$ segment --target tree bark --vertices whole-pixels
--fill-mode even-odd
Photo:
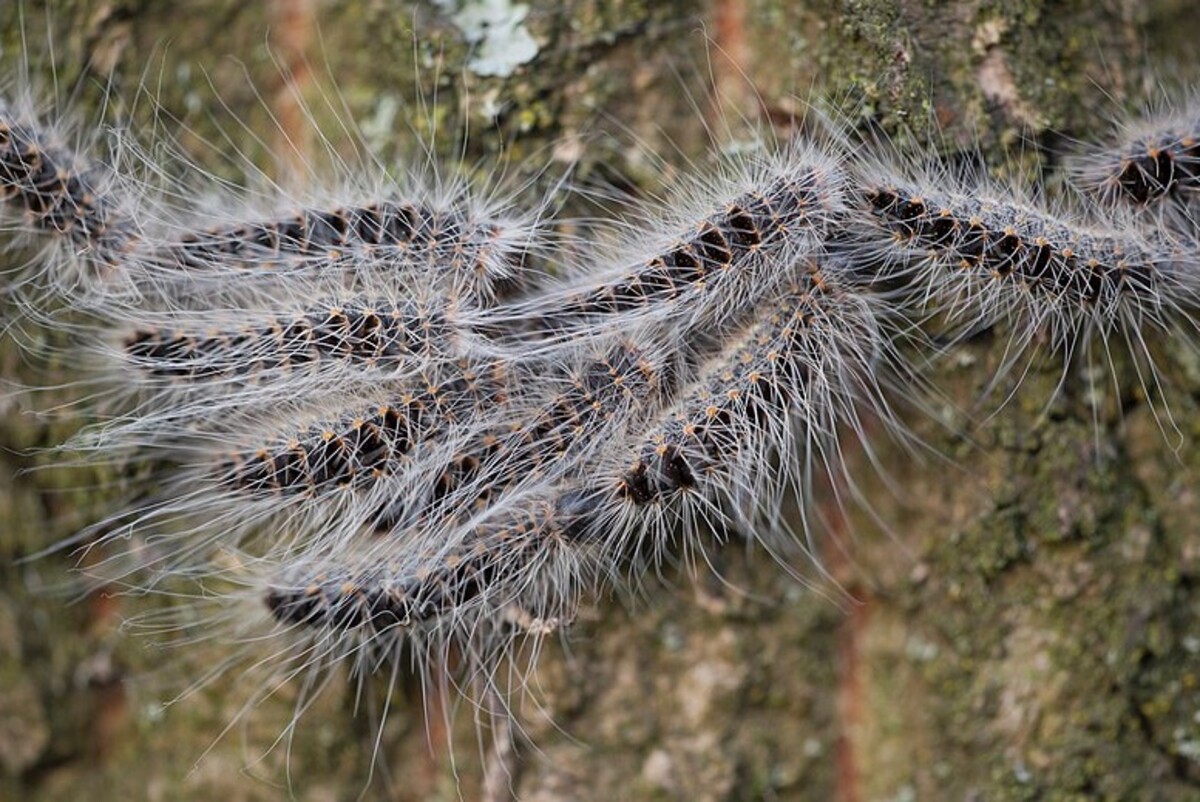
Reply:
[[[0,431],[0,797],[27,799],[354,799],[363,789],[384,799],[477,798],[486,767],[520,799],[841,799],[1194,799],[1200,797],[1200,502],[1192,484],[1200,463],[1200,362],[1193,347],[1164,338],[1151,343],[1165,384],[1165,403],[1148,401],[1133,364],[1116,353],[1113,368],[1076,364],[1063,376],[1056,355],[988,391],[1006,337],[999,331],[957,345],[933,366],[930,380],[944,395],[904,414],[924,448],[908,450],[871,431],[872,454],[851,445],[846,468],[871,504],[838,507],[828,486],[807,503],[832,525],[817,534],[820,557],[841,588],[814,573],[810,588],[742,539],[706,545],[715,568],[670,569],[636,593],[592,600],[576,626],[542,655],[506,768],[476,744],[473,711],[458,709],[449,733],[426,720],[417,683],[401,680],[380,739],[374,780],[375,719],[355,707],[355,685],[335,680],[301,722],[294,740],[260,757],[289,723],[297,691],[287,687],[252,711],[245,726],[217,738],[248,696],[235,682],[221,682],[163,710],[156,674],[181,656],[120,632],[120,620],[163,602],[98,594],[74,601],[46,590],[71,585],[74,558],[62,553],[14,564],[104,513],[118,468],[41,469],[61,459],[46,451],[86,420],[86,406],[47,417],[30,415],[81,395],[69,386],[36,395],[5,392]],[[309,121],[289,101],[293,90],[314,101],[318,128],[334,139],[342,130],[318,100],[326,71],[372,144],[393,157],[397,141],[426,136],[448,157],[464,143],[468,164],[575,165],[575,182],[623,181],[636,193],[659,191],[672,172],[694,169],[741,117],[785,126],[811,98],[834,98],[848,126],[882,128],[900,148],[953,156],[978,149],[1002,181],[1054,169],[1071,140],[1098,136],[1109,118],[1144,101],[1160,78],[1194,68],[1198,18],[1181,1],[1085,0],[931,3],[854,0],[667,2],[538,0],[511,25],[473,26],[470,10],[519,10],[503,0],[409,5],[357,0],[295,4],[73,0],[47,9],[33,0],[0,12],[1,63],[26,63],[36,92],[69,103],[90,128],[113,118],[145,131],[153,110],[135,100],[140,81],[169,114],[187,123],[179,143],[218,172],[231,169],[197,140],[226,133],[251,157],[280,176],[292,169],[269,110],[297,143]],[[10,338],[0,349],[4,377],[29,385],[59,385],[63,369],[22,355]],[[217,643],[192,650],[188,672],[223,659]]]

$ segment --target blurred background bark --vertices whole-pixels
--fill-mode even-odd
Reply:
[[[1182,448],[1144,396],[1131,366],[1117,358],[1115,382],[1080,365],[1053,395],[1060,374],[1052,362],[1035,366],[1009,404],[988,417],[1011,388],[1003,385],[979,403],[999,358],[987,334],[956,348],[932,375],[947,397],[908,419],[929,450],[915,454],[875,441],[890,488],[858,449],[847,456],[876,516],[816,499],[835,530],[818,536],[823,561],[853,601],[825,581],[802,586],[758,548],[713,546],[714,573],[671,572],[637,596],[597,599],[562,645],[547,648],[523,723],[534,748],[518,742],[511,784],[520,799],[859,800],[976,799],[1200,799],[1200,535],[1194,477],[1200,462],[1200,360],[1192,347],[1155,342]],[[1010,178],[1056,164],[1073,140],[1098,136],[1110,118],[1154,96],[1163,80],[1193,80],[1200,18],[1181,0],[752,1],[452,0],[415,4],[378,0],[154,3],[149,0],[25,1],[0,8],[0,59],[11,82],[24,62],[43,93],[80,110],[81,119],[150,124],[150,103],[134,104],[141,86],[193,133],[178,134],[184,147],[224,131],[274,175],[294,174],[299,151],[282,145],[268,111],[301,151],[317,139],[295,96],[316,100],[331,78],[370,144],[391,158],[398,142],[434,135],[446,154],[466,140],[467,163],[490,164],[502,149],[513,164],[578,163],[574,179],[651,193],[689,160],[701,165],[732,119],[782,124],[804,110],[801,98],[832,98],[852,125],[878,125],[904,147],[980,150]],[[220,738],[251,690],[224,681],[172,706],[156,676],[183,655],[120,632],[119,622],[160,602],[95,595],[73,602],[47,590],[72,585],[71,556],[14,561],[71,533],[103,511],[116,469],[41,469],[57,460],[44,452],[80,425],[79,411],[34,416],[80,394],[68,388],[31,397],[7,389],[0,407],[0,799],[356,799],[477,799],[481,765],[470,709],[459,710],[451,733],[425,725],[417,684],[402,681],[379,744],[380,767],[367,782],[377,729],[348,684],[335,681],[301,723],[292,745],[268,749],[290,720],[296,691],[284,688]],[[2,343],[0,369],[12,381],[49,386],[69,376]],[[193,672],[223,658],[219,645],[189,652]],[[342,128],[326,117],[314,122],[336,143]],[[196,158],[229,169],[200,146]]]

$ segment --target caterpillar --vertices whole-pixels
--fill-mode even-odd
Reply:
[[[641,587],[647,566],[689,560],[737,532],[772,549],[772,532],[810,526],[820,474],[855,483],[861,478],[842,465],[849,439],[863,440],[864,461],[873,460],[873,421],[904,438],[892,395],[925,393],[905,361],[925,361],[904,339],[911,327],[947,317],[956,346],[986,325],[1013,326],[1022,351],[1044,336],[1069,352],[1082,337],[1134,339],[1192,325],[1191,243],[1120,216],[1098,216],[1079,227],[1075,207],[1054,208],[1021,193],[875,174],[837,144],[795,142],[696,171],[668,204],[636,205],[618,224],[548,216],[557,200],[489,202],[472,188],[450,192],[383,180],[383,192],[322,193],[254,207],[215,183],[218,214],[176,208],[175,189],[150,202],[115,195],[111,209],[140,209],[137,238],[106,266],[133,271],[132,292],[80,291],[67,297],[69,323],[26,302],[27,315],[105,341],[87,352],[108,382],[134,384],[135,401],[77,441],[106,461],[129,455],[153,489],[129,510],[88,531],[120,556],[88,568],[139,592],[178,592],[191,606],[169,626],[196,616],[183,639],[231,637],[272,643],[263,695],[288,676],[301,685],[297,717],[339,667],[348,664],[361,688],[377,675],[391,688],[412,669],[428,686],[499,694],[505,718],[534,675],[514,666],[524,645],[536,656],[580,617],[583,599]],[[64,228],[31,210],[31,180],[9,173],[9,207],[51,233]],[[197,682],[229,676],[222,657]],[[566,246],[548,232],[579,229]],[[58,149],[63,164],[86,161]],[[134,181],[112,185],[136,196]]]
[[[491,297],[497,286],[523,271],[534,243],[534,231],[485,210],[471,209],[473,200],[464,190],[463,197],[438,205],[399,200],[378,201],[326,210],[306,209],[285,218],[209,227],[204,230],[175,235],[177,242],[161,245],[145,257],[150,264],[189,273],[240,266],[253,271],[282,271],[351,264],[356,271],[377,263],[387,270],[399,270],[404,279],[430,278],[456,295]]]
[[[123,209],[112,193],[113,176],[99,165],[88,163],[27,115],[20,113],[11,102],[0,101],[0,184],[6,208],[14,212],[16,230],[41,231],[61,237],[86,265],[90,273],[101,275],[112,269],[138,242],[139,232],[129,209]]]
[[[702,506],[724,498],[723,506],[738,518],[750,511],[767,510],[769,520],[776,520],[785,487],[802,492],[809,481],[805,467],[815,464],[831,467],[837,460],[836,434],[840,425],[862,432],[859,416],[872,408],[886,416],[887,405],[875,384],[887,371],[889,342],[882,332],[887,317],[865,297],[857,297],[840,284],[845,267],[832,260],[812,266],[773,301],[756,322],[719,358],[640,437],[614,485],[619,495],[635,506],[685,504],[694,495]]]
[[[773,154],[754,154],[722,164],[720,170],[677,189],[675,198],[665,201],[661,210],[637,210],[635,222],[627,223],[626,243],[612,248],[619,255],[607,264],[589,265],[581,280],[568,281],[564,288],[550,287],[527,302],[513,303],[510,314],[553,332],[566,333],[609,325],[628,326],[642,316],[674,331],[681,340],[720,339],[720,333],[744,320],[756,302],[788,279],[788,272],[779,268],[819,254],[826,234],[844,215],[844,177],[837,161],[802,142]],[[643,232],[646,215],[664,219],[656,224],[652,239]]]
[[[863,187],[864,207],[878,234],[866,238],[872,259],[890,261],[923,274],[915,280],[920,294],[939,298],[939,310],[951,320],[961,319],[971,326],[982,326],[1008,315],[1025,315],[1030,329],[1048,328],[1053,345],[1068,346],[1085,330],[1095,327],[1105,336],[1124,325],[1132,330],[1152,326],[1166,328],[1184,318],[1195,305],[1194,250],[1168,236],[1154,237],[1132,227],[1115,225],[1113,221],[1070,222],[1026,200],[1000,198],[982,191],[947,187],[923,190],[908,182],[869,183]]]
[[[1144,212],[1174,206],[1187,217],[1200,174],[1200,141],[1197,137],[1198,114],[1192,101],[1176,111],[1147,114],[1145,119],[1127,126],[1107,144],[1091,146],[1075,158],[1072,168],[1079,185],[1109,206],[1126,206]]]

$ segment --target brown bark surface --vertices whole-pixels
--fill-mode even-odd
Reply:
[[[904,414],[924,447],[907,451],[872,431],[880,468],[851,445],[847,465],[872,507],[839,509],[827,487],[811,503],[831,525],[816,532],[822,561],[842,587],[815,577],[807,588],[754,545],[705,543],[714,568],[668,569],[634,593],[593,600],[565,640],[548,646],[520,717],[524,727],[498,784],[522,799],[1084,800],[1200,799],[1200,499],[1193,488],[1200,463],[1200,361],[1194,343],[1152,341],[1166,396],[1152,405],[1131,362],[1116,352],[1113,366],[1076,364],[1063,377],[1054,357],[988,391],[1006,337],[999,331],[957,346],[932,368],[931,381],[943,394]],[[352,0],[271,3],[90,0],[28,2],[0,9],[0,60],[8,77],[27,69],[36,98],[68,108],[87,132],[115,120],[146,136],[158,102],[182,147],[219,174],[237,170],[200,141],[229,142],[284,181],[296,181],[298,158],[321,151],[319,131],[340,149],[349,146],[335,116],[349,113],[385,160],[406,154],[421,137],[485,170],[501,156],[531,173],[551,161],[550,179],[575,161],[574,181],[656,193],[675,171],[694,169],[746,119],[783,126],[811,99],[830,98],[851,126],[878,125],[904,149],[952,154],[978,147],[1002,181],[1056,165],[1072,140],[1091,137],[1169,82],[1193,79],[1200,18],[1182,1],[1019,0],[931,3],[866,0],[647,2],[536,0],[514,27],[472,28],[468,10],[523,8],[500,0],[416,4]],[[121,622],[164,602],[95,592],[81,599],[67,553],[16,563],[109,511],[125,467],[45,469],[63,458],[47,451],[87,420],[87,406],[61,407],[86,392],[68,385],[32,396],[4,385],[0,414],[0,799],[357,799],[477,799],[484,780],[472,711],[463,705],[446,733],[437,714],[427,727],[418,683],[401,679],[376,747],[377,720],[356,705],[356,687],[337,677],[285,740],[298,690],[287,686],[238,719],[254,689],[228,678],[166,707],[181,685],[228,655],[217,642],[176,651],[122,631]],[[70,379],[61,366],[21,353],[10,336],[0,344],[0,372],[8,382],[52,387]],[[345,105],[320,100],[334,82]],[[0,259],[18,265],[29,253],[8,251]],[[294,98],[309,98],[313,121]]]

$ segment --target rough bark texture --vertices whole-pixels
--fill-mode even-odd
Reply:
[[[855,602],[800,586],[760,550],[736,544],[712,551],[723,580],[670,572],[634,600],[598,599],[561,646],[547,648],[524,721],[535,750],[519,744],[511,784],[521,799],[1197,799],[1200,792],[1200,498],[1192,489],[1200,461],[1200,358],[1183,344],[1156,342],[1174,423],[1155,418],[1130,365],[1117,358],[1116,382],[1073,368],[1056,396],[1057,367],[1035,365],[1009,403],[989,418],[1008,386],[977,404],[997,364],[996,335],[961,345],[937,366],[932,379],[960,408],[982,410],[973,424],[946,401],[908,419],[930,449],[914,455],[878,440],[889,489],[859,452],[848,457],[887,532],[854,507],[821,539],[823,558]],[[1081,0],[931,3],[882,0],[758,0],[745,4],[538,0],[516,30],[493,27],[473,54],[453,2],[431,6],[347,0],[313,4],[321,42],[308,51],[318,73],[329,71],[359,121],[384,121],[376,145],[438,128],[451,151],[467,129],[469,154],[485,165],[504,144],[513,161],[580,158],[579,181],[625,176],[651,192],[665,176],[644,166],[647,147],[675,165],[704,160],[708,128],[722,132],[711,90],[719,88],[726,118],[767,112],[780,121],[801,108],[795,97],[835,97],[853,125],[874,120],[906,146],[979,144],[992,163],[1052,163],[1068,138],[1094,136],[1106,118],[1145,99],[1153,74],[1186,79],[1200,27],[1185,3]],[[286,687],[218,740],[247,695],[233,680],[162,709],[161,666],[182,656],[119,632],[119,621],[158,602],[98,596],[74,601],[46,590],[71,584],[72,557],[57,554],[19,565],[13,561],[68,534],[103,510],[112,476],[101,470],[34,470],[57,460],[35,449],[59,443],[80,421],[73,414],[33,417],[74,395],[59,389],[34,399],[6,390],[0,415],[0,797],[16,799],[354,799],[369,784],[367,798],[477,798],[481,772],[471,710],[458,711],[451,736],[425,725],[418,691],[398,691],[380,741],[381,766],[368,784],[376,722],[355,708],[354,688],[336,681],[305,717],[294,740],[261,756],[290,720],[295,691]],[[280,89],[262,9],[247,3],[73,0],[47,14],[39,2],[0,10],[0,42],[5,70],[23,60],[52,96],[51,67],[85,120],[111,85],[108,114],[145,122],[148,108],[130,104],[142,79],[163,106],[203,134],[218,120],[264,165],[271,159],[210,102],[215,92],[252,129],[271,131],[264,107]],[[6,340],[0,352],[4,377],[46,386],[63,377],[53,364],[31,364]],[[186,657],[193,673],[223,656],[219,646],[205,644]]]

